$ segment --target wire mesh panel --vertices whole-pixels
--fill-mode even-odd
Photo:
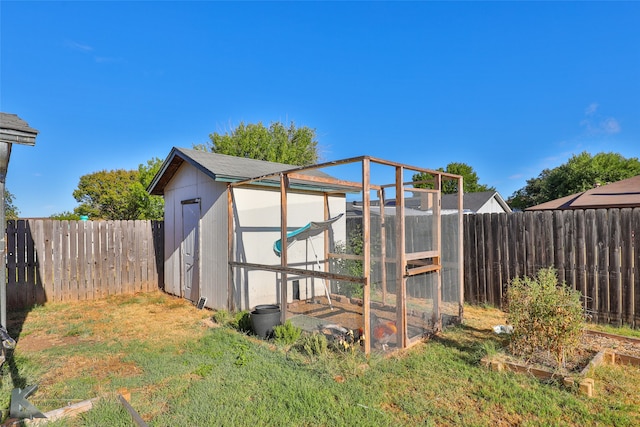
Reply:
[[[461,291],[461,275],[462,266],[460,260],[460,254],[463,248],[458,244],[461,230],[460,231],[459,223],[462,212],[457,211],[453,213],[442,215],[442,232],[443,236],[442,245],[442,268],[441,272],[442,288],[442,319],[443,327],[460,321],[459,317],[461,309],[460,302],[462,300]]]
[[[305,176],[302,170],[281,173],[279,193],[268,197],[255,195],[256,185],[250,186],[251,193],[236,195],[233,261],[236,294],[249,306],[259,300],[260,291],[264,289],[284,307],[284,317],[308,332],[320,332],[339,341],[364,339],[364,351],[388,351],[407,347],[429,333],[457,319],[462,311],[460,291],[461,269],[460,207],[444,214],[441,210],[441,186],[444,173],[419,169],[377,159],[362,158],[326,163],[326,175]],[[316,223],[330,221],[338,212],[345,215],[318,234],[309,233]],[[360,169],[342,177],[333,166],[343,167],[357,161]],[[417,182],[411,179],[416,170],[427,177]],[[264,280],[269,284],[263,288],[251,283]],[[259,209],[255,207],[257,199],[263,201]],[[258,243],[261,247],[250,246],[249,242]],[[265,246],[273,245],[272,254]],[[448,175],[456,183],[458,177]],[[243,209],[239,202],[247,203]]]

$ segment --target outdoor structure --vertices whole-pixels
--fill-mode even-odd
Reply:
[[[0,113],[0,220],[0,224],[5,224],[5,183],[11,151],[12,143],[34,146],[38,131],[32,128],[23,120],[14,114]],[[4,267],[0,271],[0,321],[2,327],[6,328],[6,273]],[[5,231],[0,234],[0,259],[5,259]]]
[[[486,191],[484,192],[465,193],[463,196],[463,208],[465,214],[502,213],[511,213],[512,210],[498,191]],[[457,206],[457,194],[446,194],[442,196],[442,211],[456,210]]]
[[[35,141],[38,131],[32,128],[23,120],[14,114],[0,113],[0,224],[3,224],[0,236],[0,259],[3,260],[3,265],[0,269],[0,340],[1,342],[0,365],[4,362],[5,358],[4,351],[5,347],[9,347],[15,343],[9,344],[14,340],[7,333],[6,329],[7,325],[7,317],[6,313],[7,309],[6,274],[5,262],[6,258],[6,240],[5,195],[5,183],[11,151],[13,143],[35,146]]]
[[[605,185],[598,185],[593,188],[580,193],[567,196],[524,209],[530,211],[553,210],[590,209],[625,208],[631,208],[640,207],[640,175]]]
[[[318,331],[346,342],[364,342],[365,353],[406,348],[451,323],[461,322],[463,314],[463,281],[462,242],[463,193],[458,191],[457,206],[444,216],[441,211],[441,188],[445,179],[451,181],[461,190],[463,177],[446,173],[365,156],[269,173],[229,184],[228,201],[228,257],[230,268],[228,288],[232,301],[253,302],[252,293],[276,290],[276,299],[267,303],[281,305],[281,321],[287,320],[309,331]],[[405,200],[418,192],[429,212],[419,216],[409,216]],[[345,226],[346,217],[341,216],[345,205],[361,200],[362,215]],[[411,176],[416,173],[428,173],[433,189],[414,188]],[[269,204],[257,206],[255,190],[268,193]],[[254,247],[252,242],[271,241],[275,254],[267,254],[271,246]],[[380,210],[387,199],[395,199],[395,206]],[[238,290],[247,290],[248,297],[237,298]]]
[[[246,179],[252,176],[275,173],[293,166],[182,148],[173,148],[147,190],[153,195],[164,195],[165,207],[164,283],[166,292],[186,298],[194,302],[206,297],[205,306],[214,309],[242,310],[278,301],[279,293],[270,272],[248,271],[230,283],[228,240],[228,184]],[[276,264],[281,260],[272,247],[280,235],[280,194],[277,183],[268,182],[243,187],[234,192],[236,199],[242,203],[242,208],[237,210],[236,219],[241,225],[238,229],[238,257],[259,263]],[[336,189],[325,201],[325,192],[316,185],[303,183],[290,197],[291,203],[304,207],[297,216],[292,215],[289,220],[302,225],[314,220],[322,221],[325,204],[330,207],[332,215],[337,216],[345,211],[345,194]],[[311,248],[297,243],[297,255],[291,254],[289,259],[301,264],[316,264],[316,258],[311,256]],[[306,284],[300,291],[301,298],[310,298],[314,295],[325,294],[324,284],[316,282],[313,286]],[[311,170],[308,174],[320,178],[328,178],[325,173]],[[333,226],[337,230],[344,235],[344,221]],[[324,243],[317,243],[320,252],[324,254]],[[309,213],[319,209],[321,215]]]
[[[497,191],[484,191],[486,192],[463,193],[463,208],[464,214],[503,213],[512,213],[511,208]],[[405,197],[405,215],[419,215],[430,214],[432,208],[424,203],[424,198],[419,196]],[[458,194],[443,194],[441,198],[441,214],[445,215],[450,212],[454,213],[458,213]],[[347,216],[361,216],[363,208],[361,200],[348,205],[347,210]],[[385,201],[385,214],[393,215],[395,212],[395,199]],[[379,212],[379,208],[374,208],[372,212]]]

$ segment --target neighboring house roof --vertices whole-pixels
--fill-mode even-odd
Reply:
[[[537,205],[526,209],[527,211],[534,210],[557,210],[580,209],[614,208],[635,207],[640,207],[640,175],[606,185],[593,188],[583,192],[567,196]]]
[[[299,168],[299,166],[265,161],[213,153],[199,150],[173,147],[160,169],[147,189],[150,194],[157,195],[162,195],[166,186],[183,163],[188,163],[216,181],[235,182],[255,177],[259,177],[284,171]],[[302,172],[307,175],[329,177],[326,173],[316,170],[309,170]],[[307,186],[318,189],[319,184]],[[273,184],[279,185],[274,179]]]
[[[477,213],[482,211],[490,205],[492,201],[496,202],[504,212],[511,212],[511,209],[497,191],[487,191],[486,192],[466,193],[463,194],[463,210],[466,212]],[[443,194],[441,197],[441,210],[457,210],[458,206],[458,194]],[[417,196],[405,198],[405,207],[415,209],[420,209],[421,205],[421,198]],[[395,206],[395,198],[386,202],[386,206]]]
[[[11,143],[16,143],[28,145],[35,145],[35,140],[38,133],[36,129],[29,127],[28,123],[23,120],[14,114],[0,113],[0,142]]]
[[[497,191],[485,191],[485,192],[463,193],[463,207],[465,212],[468,211],[473,213],[496,212],[501,210],[507,213],[511,213],[512,210]],[[441,206],[443,210],[457,209],[458,199],[458,194],[443,194],[441,200]],[[490,205],[493,203],[497,204],[501,208],[497,210]]]
[[[511,209],[497,191],[487,191],[486,192],[470,193],[463,194],[463,207],[464,213],[484,213],[503,212],[512,213]],[[406,215],[417,215],[430,213],[430,210],[421,209],[422,199],[418,196],[405,198],[405,203]],[[441,212],[444,214],[457,212],[458,204],[458,194],[443,194],[441,197]],[[348,209],[348,214],[355,215],[362,215],[362,202],[354,202]],[[395,198],[385,202],[385,215],[391,215],[395,214]],[[379,207],[372,210],[375,214],[379,214]],[[377,201],[373,201],[371,206],[377,206]]]

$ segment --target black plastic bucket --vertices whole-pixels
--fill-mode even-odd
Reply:
[[[258,313],[259,314],[265,314],[277,312],[280,312],[280,308],[278,305],[272,304],[263,304],[261,305],[256,305],[254,312]]]
[[[280,317],[281,313],[278,307],[277,311],[262,313],[255,310],[251,312],[250,317],[251,323],[254,333],[258,336],[262,338],[267,338],[272,335],[274,327],[280,324]]]

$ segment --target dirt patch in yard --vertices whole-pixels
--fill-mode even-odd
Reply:
[[[142,294],[114,296],[106,299],[73,303],[52,303],[25,313],[9,314],[9,326],[22,316],[24,324],[16,335],[18,351],[33,352],[45,350],[52,347],[72,345],[89,342],[108,342],[116,340],[123,342],[134,341],[152,344],[162,343],[166,345],[186,340],[188,334],[197,332],[199,327],[210,327],[211,310],[197,310],[189,301],[159,292]]]
[[[65,359],[61,365],[50,370],[43,375],[40,383],[43,388],[49,385],[82,375],[90,377],[98,381],[111,377],[130,377],[140,374],[140,370],[134,363],[123,362],[122,355],[114,355],[103,358],[98,358],[79,356],[71,356]]]
[[[49,397],[60,393],[65,394],[65,390],[61,390],[59,384],[83,378],[90,379],[93,391],[82,399],[100,395],[107,390],[114,379],[134,377],[142,373],[141,368],[127,359],[127,354],[122,350],[131,345],[162,349],[168,346],[179,346],[183,343],[205,333],[208,328],[215,326],[211,321],[212,310],[199,310],[188,301],[159,292],[150,293],[122,296],[116,296],[94,301],[85,301],[74,303],[52,303],[21,313],[8,313],[9,325],[17,339],[15,355],[31,357],[42,370],[38,379],[39,388],[38,395]],[[55,406],[56,402],[41,402],[42,406]]]
[[[29,335],[19,340],[20,346],[20,351],[29,352],[36,352],[48,349],[54,347],[79,344],[79,343],[87,341],[77,337],[63,337],[44,335]]]

